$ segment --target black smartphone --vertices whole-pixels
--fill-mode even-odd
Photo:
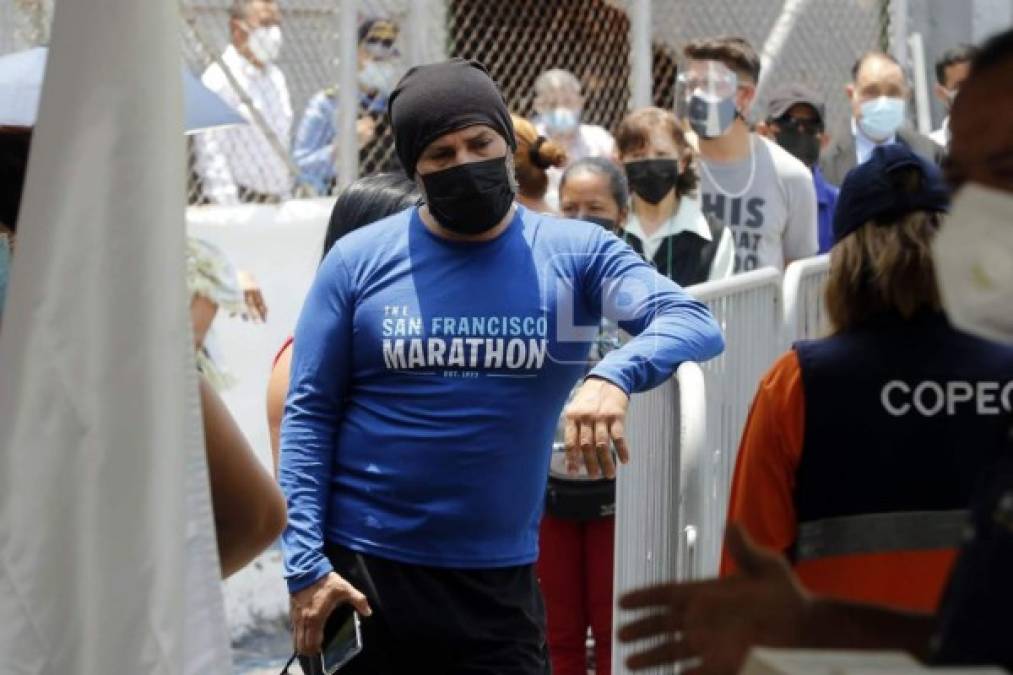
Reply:
[[[359,617],[351,605],[344,604],[335,609],[329,617],[325,625],[322,652],[311,657],[300,657],[300,665],[306,675],[334,675],[362,650],[363,645]]]

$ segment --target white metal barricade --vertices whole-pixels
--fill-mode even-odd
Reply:
[[[706,380],[707,434],[701,476],[706,493],[706,504],[698,543],[701,571],[706,576],[717,574],[732,477],[740,438],[758,381],[782,350],[781,275],[775,268],[765,268],[721,280],[700,284],[687,289],[691,294],[709,306],[725,337],[726,349],[722,355],[701,365]]]
[[[797,261],[789,265],[785,273],[783,286],[785,337],[789,347],[795,340],[819,338],[829,333],[829,324],[823,297],[824,287],[829,271],[829,255],[822,255]]]
[[[699,577],[702,569],[697,549],[704,505],[700,460],[703,456],[706,428],[704,375],[698,363],[683,363],[673,378],[648,392],[634,395],[631,399],[627,424],[631,462],[619,469],[617,482],[614,585],[615,598],[631,589],[662,582]],[[626,673],[624,662],[631,650],[617,643],[613,649],[613,673]],[[616,611],[614,621],[617,625],[622,616]]]

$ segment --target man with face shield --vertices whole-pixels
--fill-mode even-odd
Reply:
[[[282,47],[281,12],[275,0],[234,0],[229,11],[230,44],[221,55],[221,63],[213,63],[202,75],[202,82],[232,107],[239,110],[252,123],[224,129],[209,130],[194,139],[197,167],[205,200],[219,204],[235,204],[241,202],[274,203],[289,196],[293,181],[287,162],[262,129],[254,123],[244,101],[223,70],[223,63],[283,148],[287,148],[290,138],[293,114],[286,78],[276,63]]]
[[[677,83],[677,114],[686,120],[699,138],[702,213],[718,220],[733,232],[736,250],[735,272],[744,272],[768,266],[783,269],[790,261],[816,254],[816,201],[810,173],[802,163],[775,143],[751,131],[745,117],[754,98],[761,62],[752,47],[741,37],[719,37],[691,42],[683,51],[687,61]]]
[[[640,590],[621,600],[621,607],[653,611],[619,630],[621,641],[660,640],[638,656],[638,668],[693,659],[701,671],[716,675],[736,673],[752,646],[846,649],[901,649],[933,663],[995,665],[1013,670],[1013,643],[1010,639],[1009,609],[1013,604],[1013,443],[1008,436],[974,484],[970,522],[965,528],[965,540],[939,607],[934,613],[912,613],[875,605],[832,600],[805,591],[781,554],[759,548],[737,527],[730,528],[726,546],[741,573],[721,580],[666,585]],[[972,64],[971,74],[955,100],[951,114],[951,148],[944,172],[955,193],[948,218],[934,241],[933,256],[942,305],[954,327],[985,338],[1013,345],[1013,163],[1013,89],[1013,29],[986,41]]]
[[[615,477],[612,443],[623,462],[630,456],[622,432],[628,395],[664,382],[682,360],[708,360],[722,350],[722,337],[709,312],[598,224],[536,214],[514,203],[513,163],[514,133],[503,97],[481,64],[457,59],[410,69],[390,96],[389,115],[404,172],[418,182],[424,203],[349,234],[335,244],[321,265],[295,331],[290,390],[281,431],[280,481],[292,512],[283,540],[296,650],[305,656],[319,652],[325,619],[338,605],[351,604],[362,616],[364,651],[348,665],[355,673],[441,672],[548,673],[543,604],[533,569],[554,433],[565,399],[578,378],[587,377],[566,409],[567,470],[576,473],[582,461],[591,477]],[[635,337],[586,371],[586,359],[602,318],[610,318]]]
[[[852,81],[845,89],[852,111],[849,127],[835,131],[833,144],[825,151],[820,161],[820,169],[831,185],[841,185],[847,173],[857,165],[865,162],[877,146],[890,143],[902,143],[919,155],[938,164],[942,158],[942,148],[906,124],[906,102],[910,96],[910,88],[903,70],[895,58],[883,52],[867,52],[858,58],[852,68]]]
[[[363,21],[358,28],[357,72],[358,86],[358,115],[356,129],[361,175],[399,170],[396,159],[385,152],[392,142],[384,117],[388,98],[401,72],[399,49],[394,46],[399,33],[397,25],[386,19],[373,18]],[[300,182],[312,188],[315,194],[323,195],[331,193],[336,180],[335,165],[339,92],[335,85],[318,92],[310,99],[297,130],[293,146],[293,158],[300,171]]]
[[[582,94],[580,82],[574,74],[565,69],[551,69],[540,74],[534,84],[535,96],[532,104],[536,114],[534,121],[537,132],[559,145],[566,151],[568,165],[586,157],[602,157],[611,158],[614,152],[614,140],[609,132],[601,126],[584,123],[582,117],[585,101]],[[549,186],[546,196],[547,203],[554,209],[559,207],[558,188],[564,167],[548,168]]]

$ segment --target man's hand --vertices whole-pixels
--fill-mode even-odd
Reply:
[[[648,610],[650,614],[621,626],[618,636],[623,643],[662,639],[661,643],[633,655],[627,661],[628,668],[635,670],[688,661],[693,668],[687,671],[699,675],[733,675],[739,671],[750,648],[756,645],[775,647],[793,647],[802,645],[802,631],[813,603],[811,597],[799,584],[783,557],[755,546],[738,526],[731,525],[726,536],[726,545],[740,572],[737,576],[718,580],[663,585],[631,592],[620,599],[620,607],[629,610]]]
[[[361,616],[370,617],[372,611],[365,596],[336,573],[332,572],[311,586],[291,595],[290,608],[294,646],[297,653],[306,656],[317,654],[322,650],[323,629],[327,619],[338,605],[349,602]]]
[[[248,312],[242,315],[244,320],[248,318],[257,323],[261,323],[266,321],[267,311],[267,307],[263,297],[261,289],[255,278],[248,272],[240,269],[237,273],[239,285],[244,295],[244,299]]]
[[[626,464],[629,460],[629,452],[624,435],[624,426],[629,397],[621,388],[603,379],[591,377],[587,379],[574,396],[565,413],[565,424],[564,441],[567,458],[567,468],[570,473],[577,473],[582,458],[590,476],[597,477],[603,474],[610,479],[615,477],[616,471],[611,451],[611,443],[615,444],[620,461]]]

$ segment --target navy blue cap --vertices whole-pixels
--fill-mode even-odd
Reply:
[[[902,143],[877,146],[868,160],[852,169],[846,176],[841,187],[833,218],[833,236],[835,244],[868,222],[872,221],[882,225],[894,224],[904,215],[917,211],[944,212],[948,210],[950,199],[949,190],[938,167],[915,153]],[[895,188],[892,177],[896,172],[914,167],[923,175],[923,180],[920,189],[915,192],[900,191]]]

